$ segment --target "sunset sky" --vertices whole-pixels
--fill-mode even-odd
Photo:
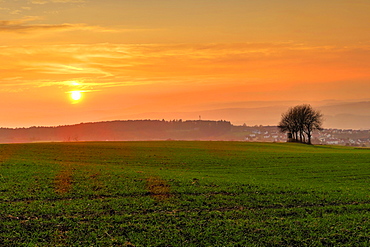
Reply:
[[[176,118],[182,114],[171,116],[170,112],[195,112],[233,107],[261,107],[279,102],[301,102],[313,104],[320,102],[340,100],[349,102],[370,100],[370,0],[362,0],[165,0],[0,0],[0,127],[52,126],[85,122],[126,119],[130,116],[152,117],[151,113],[156,112],[159,118]],[[260,124],[273,124],[262,119]],[[248,115],[243,122],[248,123]],[[199,119],[195,113],[193,119]]]

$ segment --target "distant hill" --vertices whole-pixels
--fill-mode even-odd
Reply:
[[[135,114],[116,116],[114,118],[123,119],[163,119],[196,119],[200,116],[205,119],[213,120],[226,119],[236,125],[246,124],[250,126],[257,125],[277,125],[283,112],[287,111],[288,108],[299,104],[309,103],[315,108],[322,111],[325,119],[324,124],[324,128],[354,129],[370,129],[370,101],[358,102],[327,101],[319,102],[294,102],[289,101],[285,102],[258,102],[254,103],[242,102],[236,103],[232,105],[224,105],[229,107],[222,107],[210,109],[207,110],[182,112],[150,112]],[[257,106],[262,104],[262,107]]]
[[[0,142],[5,143],[52,141],[104,141],[161,140],[173,139],[178,140],[211,140],[228,139],[227,135],[231,133],[233,127],[229,121],[188,121],[176,120],[172,121],[148,120],[128,120],[126,121],[114,121],[106,122],[84,123],[74,125],[51,127],[41,127],[19,128],[14,129],[8,128],[0,128]]]
[[[327,126],[344,129],[370,129],[370,101],[364,102],[342,103],[331,105],[321,106],[317,108],[321,110],[325,117],[325,126]]]
[[[267,126],[257,125],[253,126],[241,125],[232,125],[229,121],[193,120],[174,120],[170,121],[160,120],[126,120],[124,121],[112,121],[85,123],[71,125],[51,127],[9,128],[0,128],[0,143],[18,143],[41,142],[65,142],[88,141],[137,141],[160,140],[210,140],[266,142],[286,142],[286,134],[280,132],[276,126]],[[322,131],[315,131],[313,137],[313,144],[330,144],[360,146],[365,147],[370,145],[370,130],[349,130],[327,129]]]
[[[178,112],[147,112],[143,113],[126,115],[116,116],[116,118],[123,119],[163,119],[198,119],[199,116],[203,119],[211,120],[216,121],[220,119],[224,119],[236,125],[243,125],[244,123],[251,126],[256,125],[277,125],[281,117],[281,113],[287,110],[288,106],[278,106],[255,107],[248,108],[244,107],[220,108],[205,110],[198,111]]]

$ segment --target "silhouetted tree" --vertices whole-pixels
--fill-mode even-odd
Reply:
[[[303,104],[290,108],[287,112],[282,114],[281,120],[278,126],[281,132],[290,132],[294,140],[305,143],[311,144],[312,134],[313,130],[321,130],[323,122],[323,115],[318,111],[314,109],[308,104]]]

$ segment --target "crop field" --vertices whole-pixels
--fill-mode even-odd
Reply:
[[[97,142],[6,144],[0,146],[0,246],[370,246],[370,150],[336,146],[316,146],[281,143],[209,142],[187,142],[164,141],[160,142]]]

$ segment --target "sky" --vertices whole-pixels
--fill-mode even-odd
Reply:
[[[364,0],[201,0],[0,0],[0,127],[53,126],[89,122],[125,119],[135,116],[143,118],[154,116],[169,119],[182,116],[174,113],[187,113],[186,117],[198,119],[198,113],[202,111],[241,107],[258,107],[282,105],[278,102],[301,102],[311,104],[322,102],[349,101],[370,101],[370,1]],[[278,124],[279,118],[265,121],[261,118],[261,124]],[[246,115],[244,122],[248,124],[249,119]]]

